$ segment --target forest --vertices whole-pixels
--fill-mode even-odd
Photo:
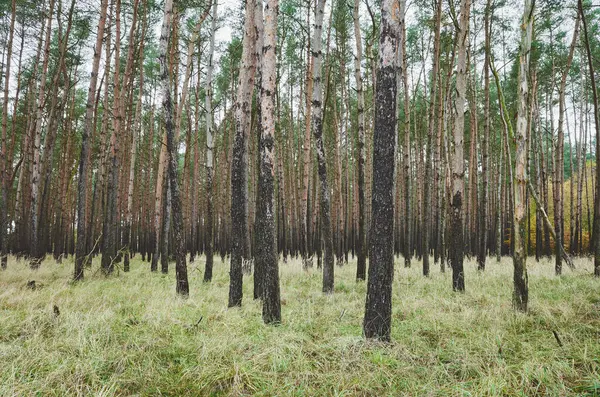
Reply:
[[[449,396],[600,395],[600,166],[600,114],[598,95],[600,48],[600,2],[589,0],[0,0],[0,362],[0,395],[250,395],[339,396],[422,395]]]

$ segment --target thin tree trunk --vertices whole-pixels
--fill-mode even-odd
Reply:
[[[4,86],[1,130],[2,128],[0,155],[0,198],[1,202],[0,215],[0,223],[1,269],[5,271],[7,267],[8,247],[8,235],[7,230],[8,208],[8,177],[9,165],[7,161],[7,133],[8,107],[10,84],[10,68],[12,61],[12,52],[16,14],[16,0],[12,0],[11,5],[11,12],[9,32],[9,36],[7,46],[7,57]]]
[[[130,161],[127,192],[127,202],[123,241],[125,246],[124,261],[124,272],[130,271],[130,260],[132,245],[131,231],[133,214],[132,215],[135,167],[138,131],[140,126],[142,107],[144,76],[144,48],[146,28],[146,22],[144,19],[144,24],[142,36],[140,42],[139,60],[140,64],[139,91],[139,96],[136,105],[132,135],[130,142],[129,161]],[[132,23],[129,35],[129,44],[124,85],[125,89],[129,89],[133,65],[134,34],[136,25],[139,0],[134,0]],[[122,102],[120,111],[123,118],[125,104]]]
[[[361,70],[362,56],[362,40],[359,19],[359,12],[360,0],[355,0],[353,12],[354,28],[356,47],[356,53],[354,61],[357,98],[357,114],[358,118],[357,122],[358,138],[358,226],[357,257],[357,271],[356,276],[357,280],[365,280],[366,276],[366,253],[367,249],[366,244],[365,217],[366,206],[365,201],[365,131],[364,108],[364,96]]]
[[[464,170],[463,140],[464,136],[464,109],[467,78],[466,58],[471,0],[463,0],[461,6],[459,32],[457,36],[458,41],[457,60],[456,93],[454,115],[454,129],[453,138],[454,142],[452,176],[452,187],[450,237],[449,258],[453,273],[452,277],[453,291],[465,291],[465,286],[463,265],[464,255],[463,222]]]
[[[556,275],[562,275],[562,258],[560,248],[563,244],[564,236],[564,212],[563,205],[564,163],[564,136],[565,96],[566,84],[569,72],[573,59],[575,47],[578,38],[579,24],[580,19],[578,14],[576,19],[574,32],[565,67],[563,71],[559,87],[559,110],[558,131],[555,150],[555,166],[554,187],[553,191],[554,197],[554,221],[556,234],[555,253],[555,271]]]
[[[206,243],[205,248],[206,260],[204,276],[204,281],[209,283],[212,279],[213,261],[213,215],[214,211],[213,206],[212,187],[214,174],[213,159],[214,139],[213,135],[214,127],[212,102],[213,94],[213,64],[217,15],[217,1],[214,0],[212,10],[211,35],[209,46],[209,56],[206,79],[207,83],[205,104],[206,110],[206,142],[206,184],[205,189],[207,206],[206,209]]]
[[[120,28],[121,0],[116,0],[115,19],[115,60],[114,83],[113,89],[114,93],[113,106],[113,129],[111,133],[109,153],[108,174],[106,197],[106,202],[103,225],[102,259],[101,263],[103,271],[106,275],[112,273],[114,269],[114,263],[117,259],[117,197],[119,166],[118,160],[119,146],[119,139],[121,130],[122,116],[120,110],[121,91],[120,72]]]
[[[433,138],[435,131],[435,127],[434,118],[435,120],[436,88],[438,75],[440,52],[440,38],[441,16],[442,1],[439,0],[436,5],[435,18],[434,47],[432,71],[431,73],[429,107],[427,140],[424,185],[423,216],[424,214],[422,247],[423,253],[423,276],[429,276],[429,255],[430,247],[429,247],[431,231],[431,211],[432,207],[431,202],[432,169],[433,165],[431,157],[432,153]]]
[[[179,189],[178,172],[178,153],[173,122],[173,109],[167,63],[167,53],[173,15],[173,0],[166,0],[165,4],[163,20],[159,44],[160,81],[162,86],[163,95],[162,104],[167,140],[169,184],[172,202],[173,227],[174,235],[174,250],[176,261],[176,292],[185,298],[189,295],[184,234],[183,214]],[[166,239],[168,236],[162,236]]]
[[[482,271],[485,270],[487,252],[488,236],[488,208],[489,162],[490,116],[490,78],[489,67],[491,47],[491,37],[492,9],[491,0],[487,0],[486,4],[484,21],[485,39],[484,78],[484,131],[482,139],[482,169],[481,174],[482,182],[481,201],[479,217],[479,244],[477,254],[478,269]]]
[[[44,254],[40,252],[39,241],[39,195],[41,138],[43,125],[42,121],[45,102],[45,95],[46,79],[50,54],[51,35],[54,6],[54,0],[50,0],[48,14],[45,37],[43,64],[40,76],[40,82],[34,129],[33,148],[33,158],[31,180],[31,204],[30,221],[31,225],[30,236],[30,268],[37,269],[40,265]]]
[[[590,47],[586,18],[583,7],[583,0],[578,0],[578,7],[582,22],[583,30],[583,39],[587,55],[589,73],[592,90],[594,121],[596,132],[596,148],[595,152],[597,157],[600,152],[600,111],[598,101],[598,97],[595,79],[595,73],[593,63],[593,58]],[[594,275],[600,278],[600,166],[596,165],[596,185],[594,203],[594,216],[592,240],[592,245],[594,249]]]
[[[323,118],[322,95],[321,72],[322,44],[322,27],[324,14],[325,0],[318,0],[315,19],[313,40],[312,40],[313,86],[312,109],[312,129],[314,134],[318,165],[318,171],[320,187],[320,216],[322,237],[325,247],[325,262],[323,268],[323,293],[332,293],[334,284],[334,270],[333,241],[331,225],[330,191],[327,179],[326,158],[323,141]]]

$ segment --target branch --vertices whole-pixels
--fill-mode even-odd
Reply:
[[[559,243],[557,239],[555,230],[552,225],[544,208],[535,191],[533,186],[529,180],[528,183],[528,188],[538,208],[542,214],[545,222],[556,244],[558,244],[563,258],[569,267],[573,270],[575,270],[575,267],[570,257],[564,249],[563,245]]]

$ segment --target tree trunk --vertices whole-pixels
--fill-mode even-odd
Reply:
[[[174,250],[176,261],[176,292],[186,298],[189,294],[184,234],[183,214],[179,189],[178,172],[178,153],[173,122],[173,109],[167,63],[167,55],[169,39],[173,14],[173,0],[166,0],[165,4],[163,20],[159,44],[159,53],[160,79],[163,97],[162,101],[163,113],[167,138],[168,166],[169,185],[171,194],[174,238]],[[168,236],[162,236],[166,239]]]
[[[30,268],[37,269],[40,265],[44,254],[40,252],[39,243],[39,196],[41,139],[43,124],[43,113],[45,102],[45,95],[46,79],[50,54],[51,35],[54,6],[54,0],[50,0],[48,11],[45,39],[43,63],[40,78],[39,95],[37,103],[36,115],[34,127],[33,148],[33,158],[31,178],[31,184],[30,239]]]
[[[262,49],[260,112],[261,116],[260,129],[260,162],[256,227],[256,267],[261,268],[264,277],[262,281],[263,303],[262,315],[264,322],[268,324],[281,322],[278,258],[276,238],[274,192],[274,156],[275,116],[274,112],[276,83],[276,43],[278,0],[268,0],[265,7],[264,38]]]
[[[593,56],[591,52],[586,19],[583,7],[583,0],[578,0],[578,7],[582,22],[584,43],[587,55],[588,66],[592,90],[594,122],[596,133],[596,149],[595,147],[596,159],[600,151],[600,111],[598,103],[598,97],[595,79],[595,73],[593,63]],[[596,165],[596,185],[594,203],[594,216],[592,240],[591,243],[594,249],[594,275],[600,278],[600,166]]]
[[[393,268],[394,224],[394,186],[396,147],[396,139],[397,59],[396,53],[399,32],[404,21],[405,0],[401,0],[398,4],[391,0],[382,0],[378,67],[377,72],[377,85],[375,95],[375,133],[374,137],[373,170],[372,228],[370,242],[370,265],[368,271],[368,285],[363,330],[365,337],[389,341],[391,329]]]
[[[429,263],[431,212],[432,207],[431,194],[431,188],[433,181],[431,176],[433,164],[431,156],[432,154],[432,147],[435,130],[436,87],[438,75],[440,51],[440,37],[441,15],[442,2],[439,0],[436,5],[435,17],[434,48],[430,87],[429,110],[427,140],[425,168],[424,189],[423,212],[424,217],[422,246],[423,254],[423,276],[429,276],[430,268]]]
[[[554,227],[556,232],[555,255],[555,271],[556,275],[562,275],[562,258],[559,246],[563,246],[564,234],[564,217],[563,200],[564,168],[564,133],[565,101],[565,94],[566,84],[569,72],[573,59],[575,47],[578,37],[579,23],[580,19],[578,14],[576,19],[572,42],[570,46],[566,64],[562,74],[559,89],[559,108],[558,131],[555,149],[555,164],[554,187],[553,191],[554,199]]]
[[[242,269],[242,263],[248,230],[247,175],[247,140],[250,130],[252,99],[257,60],[255,47],[257,38],[255,24],[255,10],[259,5],[257,0],[247,0],[246,4],[242,58],[239,76],[238,94],[235,106],[235,136],[233,149],[231,175],[231,226],[232,230],[230,268],[229,307],[241,306],[243,294],[242,287],[243,278]]]
[[[365,280],[366,276],[366,253],[367,249],[366,244],[365,217],[365,152],[365,131],[364,108],[364,96],[361,69],[362,57],[362,40],[359,19],[359,12],[360,0],[355,0],[353,12],[354,28],[356,47],[356,53],[354,61],[357,98],[357,114],[358,118],[357,122],[358,138],[358,230],[357,253],[357,271],[356,276],[357,280]]]
[[[482,181],[481,202],[479,216],[479,241],[477,253],[478,270],[483,271],[485,270],[487,251],[489,222],[488,224],[488,196],[489,174],[488,170],[489,164],[489,150],[490,128],[491,124],[490,115],[490,77],[489,68],[491,45],[491,37],[492,9],[491,0],[487,0],[486,4],[484,21],[485,39],[484,78],[484,131],[482,139],[482,164],[481,177]]]
[[[204,276],[204,281],[209,283],[212,279],[213,261],[213,215],[214,211],[213,206],[212,188],[214,175],[213,158],[214,140],[213,133],[214,129],[212,101],[213,95],[213,62],[215,41],[217,14],[217,1],[215,0],[213,4],[212,12],[211,33],[209,48],[209,56],[206,79],[207,83],[205,100],[207,129],[206,132],[206,184],[205,189],[207,206],[206,211],[206,243],[205,248],[206,260]]]
[[[132,249],[131,245],[132,241],[131,234],[133,213],[132,215],[135,168],[135,164],[137,151],[138,129],[139,131],[142,112],[142,107],[144,76],[144,49],[146,26],[146,22],[144,21],[143,33],[140,42],[139,62],[142,66],[140,67],[139,88],[139,96],[137,100],[132,133],[130,142],[128,182],[127,189],[127,202],[123,241],[125,247],[124,258],[124,272],[130,271],[130,258]],[[134,36],[136,25],[138,10],[139,0],[134,0],[132,22],[129,35],[129,44],[125,75],[124,87],[127,91],[131,82],[131,77],[133,66],[133,54],[135,46],[135,40]],[[124,117],[124,113],[125,104],[121,103],[121,117]],[[132,101],[132,95],[128,98]]]
[[[333,293],[334,279],[334,271],[333,242],[331,224],[330,193],[327,177],[326,162],[326,157],[323,140],[323,118],[322,95],[321,72],[322,46],[322,27],[324,14],[325,0],[318,0],[316,12],[312,43],[313,85],[312,108],[312,129],[314,134],[318,165],[318,171],[320,187],[320,215],[322,239],[325,246],[325,262],[323,268],[323,293]]]
[[[459,32],[457,36],[458,41],[456,87],[454,131],[453,136],[454,144],[452,174],[452,191],[451,206],[449,258],[452,269],[453,290],[461,292],[465,290],[464,272],[463,267],[464,254],[463,223],[464,169],[463,141],[464,135],[464,109],[467,78],[466,59],[467,41],[469,28],[470,0],[463,0],[461,4]]]
[[[16,0],[12,0],[11,5],[11,12],[9,32],[9,36],[7,46],[7,60],[6,65],[3,98],[1,133],[0,164],[0,198],[1,202],[0,215],[0,225],[1,269],[5,271],[7,267],[8,247],[8,235],[7,230],[8,208],[8,185],[9,171],[10,167],[7,160],[7,129],[8,107],[10,84],[10,69],[12,57],[13,43],[16,14]]]
[[[108,179],[106,195],[106,202],[103,225],[102,259],[101,263],[103,271],[106,275],[112,273],[114,269],[114,264],[117,259],[117,197],[119,166],[118,158],[119,146],[119,139],[121,130],[122,116],[120,110],[121,85],[120,78],[120,28],[121,0],[116,0],[115,19],[115,68],[114,72],[113,127],[110,140],[110,147]]]

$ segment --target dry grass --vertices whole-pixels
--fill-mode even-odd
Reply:
[[[466,266],[467,293],[453,294],[449,273],[443,274],[434,266],[431,279],[422,278],[418,265],[408,270],[397,264],[394,291],[392,344],[366,343],[361,334],[366,284],[354,282],[355,262],[336,270],[335,295],[324,297],[320,291],[321,277],[316,269],[304,274],[298,261],[281,264],[283,311],[283,324],[275,327],[262,325],[260,304],[252,300],[251,279],[245,279],[243,308],[227,309],[228,268],[217,259],[213,283],[201,283],[203,260],[190,265],[191,297],[186,301],[175,296],[174,275],[150,274],[148,264],[133,260],[131,273],[106,278],[90,269],[84,282],[71,285],[72,260],[59,266],[48,260],[36,273],[11,258],[8,271],[0,273],[0,396],[53,395],[298,395],[376,395],[486,396],[491,395],[599,395],[600,389],[600,280],[591,277],[591,262],[587,259],[576,260],[577,270],[556,279],[551,262],[530,263],[530,314],[517,314],[511,308],[512,270],[510,259],[489,259],[487,272],[479,274],[471,261]],[[37,290],[26,288],[27,280],[36,280]],[[563,345],[558,344],[552,331],[556,331]],[[61,312],[55,316],[54,304]]]

